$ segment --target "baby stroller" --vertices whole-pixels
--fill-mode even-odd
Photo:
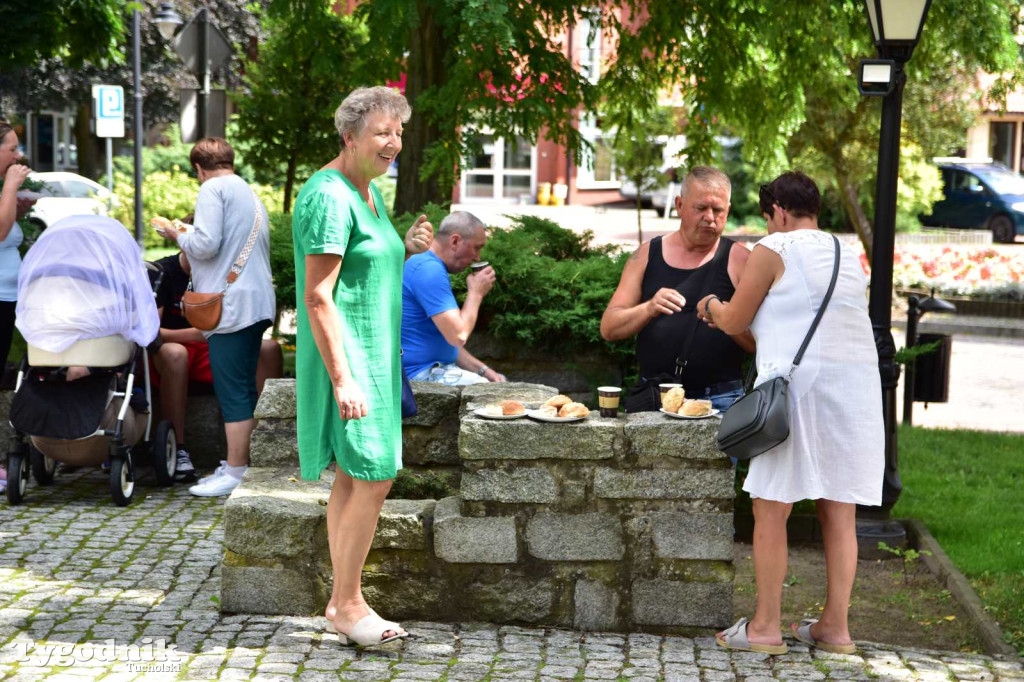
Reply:
[[[83,215],[64,218],[46,230],[27,254],[19,274],[17,324],[29,347],[19,369],[10,415],[13,432],[7,459],[9,504],[19,504],[25,497],[30,469],[38,485],[52,485],[58,461],[74,467],[109,464],[110,492],[115,504],[125,507],[132,499],[136,480],[135,462],[152,461],[159,485],[172,485],[176,468],[176,438],[171,421],[161,420],[151,441],[152,403],[147,346],[158,337],[159,319],[152,288],[138,246],[120,223],[103,216]]]

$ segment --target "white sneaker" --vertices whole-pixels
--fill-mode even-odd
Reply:
[[[189,492],[195,496],[206,497],[212,497],[228,495],[240,484],[241,480],[227,473],[224,464],[217,469],[213,475],[204,478],[198,483],[189,488]]]

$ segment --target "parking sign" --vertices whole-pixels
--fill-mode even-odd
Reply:
[[[94,119],[95,123],[95,134],[99,137],[124,137],[124,92],[122,86],[110,85],[92,85]]]

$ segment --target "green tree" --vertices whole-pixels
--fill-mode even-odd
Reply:
[[[678,91],[687,103],[687,152],[690,163],[711,162],[716,154],[716,135],[729,128],[742,137],[744,153],[766,177],[797,162],[808,167],[824,185],[838,189],[847,218],[870,252],[872,238],[871,199],[874,193],[880,102],[857,95],[855,71],[859,59],[875,55],[862,1],[850,0],[813,4],[798,0],[702,0],[682,13],[674,0],[622,0],[627,12],[606,12],[605,20],[616,37],[616,57],[602,80],[602,93],[609,102],[649,109],[654,106],[653,93],[663,90]],[[1024,71],[1012,27],[1018,3],[992,3],[985,0],[964,0],[954,3],[933,3],[917,50],[909,65],[904,109],[902,174],[922,178],[922,164],[928,157],[960,147],[975,103],[968,94],[979,90],[974,76],[980,71],[1005,75],[989,94],[998,101],[1012,84],[1021,82]],[[914,208],[928,204],[935,195],[936,180],[932,177],[922,192],[906,183]]]
[[[88,61],[103,63],[124,61],[118,48],[119,42],[125,31],[123,16],[124,3],[119,0],[5,0],[0,7],[0,26],[4,27],[5,36],[0,52],[0,71],[29,66],[43,59],[59,57],[74,67]]]
[[[66,50],[56,50],[46,58],[22,64],[20,68],[0,69],[0,91],[8,102],[0,101],[0,108],[10,105],[14,112],[73,109],[76,113],[74,130],[80,173],[96,179],[102,171],[102,143],[90,131],[91,107],[91,87],[95,82],[124,85],[127,100],[131,102],[133,77],[130,31],[118,31],[114,47],[117,58],[104,59],[97,56],[76,57]],[[112,3],[119,21],[128,26],[131,20],[130,10],[138,6],[141,18],[140,33],[144,126],[175,121],[179,118],[179,88],[198,86],[169,42],[164,40],[151,20],[160,0],[144,0],[139,4]],[[236,47],[236,53],[244,52],[258,41],[259,25],[248,0],[175,0],[177,11],[187,18],[201,5],[209,9],[217,23]],[[215,75],[214,81],[224,83],[229,90],[240,85],[239,75],[228,67]],[[134,109],[130,105],[126,109],[126,130],[132,131]],[[57,4],[92,6],[99,0],[89,0],[83,3],[62,2]],[[0,12],[7,12],[6,1]],[[120,141],[115,140],[115,154]]]
[[[657,189],[666,179],[662,168],[664,161],[664,143],[657,141],[657,136],[673,134],[675,123],[670,109],[660,107],[642,114],[631,110],[624,112],[617,123],[612,145],[615,164],[619,177],[629,180],[635,186],[638,239],[638,244],[643,243],[641,212],[643,195]],[[611,123],[616,119],[606,116],[604,120],[605,124]]]
[[[365,54],[368,35],[361,18],[334,13],[332,3],[325,0],[299,0],[289,3],[273,3],[265,13],[263,27],[267,37],[257,58],[247,61],[245,80],[248,92],[237,97],[239,110],[237,135],[246,150],[246,160],[262,182],[283,183],[283,206],[286,213],[290,210],[297,174],[310,172],[334,156],[338,149],[338,138],[333,121],[333,112],[345,95],[365,78]]]
[[[582,4],[576,0],[536,0],[513,3],[502,0],[417,0],[367,0],[355,11],[365,19],[373,37],[372,46],[385,60],[374,74],[377,82],[406,73],[406,95],[413,107],[412,118],[405,127],[394,213],[415,211],[428,202],[447,203],[459,164],[469,148],[472,130],[486,127],[500,134],[519,134],[535,142],[542,129],[548,139],[564,141],[571,149],[579,151],[583,142],[575,126],[578,109],[595,110],[597,101],[595,86],[573,66],[564,41],[556,38],[563,27],[575,25]]]

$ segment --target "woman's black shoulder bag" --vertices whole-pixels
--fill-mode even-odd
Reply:
[[[790,434],[789,421],[788,386],[794,371],[800,363],[804,353],[826,309],[834,290],[838,275],[840,260],[840,245],[838,239],[833,235],[835,251],[834,267],[830,283],[821,305],[793,361],[792,367],[786,376],[777,377],[750,390],[756,361],[751,367],[746,382],[748,392],[728,409],[723,416],[717,436],[718,449],[735,459],[748,460],[786,441]]]

